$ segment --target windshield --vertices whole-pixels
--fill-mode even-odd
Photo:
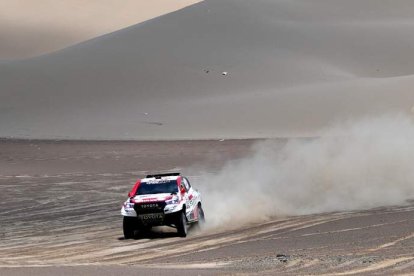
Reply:
[[[137,195],[157,194],[162,193],[168,193],[172,194],[173,193],[177,193],[178,191],[177,181],[175,180],[165,180],[167,181],[146,182],[141,183],[136,194]]]

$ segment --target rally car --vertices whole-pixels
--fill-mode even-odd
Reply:
[[[123,215],[123,231],[125,239],[133,238],[138,233],[144,233],[150,230],[152,226],[160,226],[164,225],[176,228],[178,233],[181,237],[186,237],[189,224],[201,224],[205,220],[201,197],[200,193],[191,187],[189,180],[178,173],[163,174],[149,175],[146,178],[138,180],[128,195],[128,199],[124,203],[120,213]]]

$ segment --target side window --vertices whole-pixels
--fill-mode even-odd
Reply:
[[[185,178],[183,178],[183,180],[186,190],[189,191],[190,187],[191,187],[187,179]]]

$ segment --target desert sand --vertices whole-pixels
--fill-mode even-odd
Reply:
[[[151,1],[135,0],[125,0],[121,1],[107,0],[101,1],[93,0],[86,1],[78,0],[48,0],[26,1],[2,0],[0,4],[0,37],[2,42],[0,46],[0,60],[24,59],[56,51],[89,39],[133,25],[138,23],[179,9],[197,2],[193,0],[155,0]]]
[[[65,34],[56,44],[32,45],[8,53],[12,57],[0,60],[0,274],[11,275],[77,274],[110,275],[139,272],[143,274],[168,275],[278,274],[295,275],[411,274],[414,268],[413,180],[414,146],[414,59],[414,5],[412,1],[360,0],[208,0],[204,1],[174,1],[147,12],[149,17],[172,12],[122,29],[117,29],[145,19],[143,14],[134,12],[134,5],[144,5],[144,1],[126,1],[123,7],[91,0],[78,15],[81,27],[73,24],[62,6],[56,6],[55,12],[37,25],[37,30],[56,21],[56,29],[48,27],[47,31]],[[207,223],[205,228],[183,239],[176,236],[174,229],[156,228],[142,239],[122,240],[120,207],[133,183],[148,172],[182,171],[203,194]],[[0,21],[0,34],[5,25],[14,34],[37,33],[31,30],[15,31],[2,21],[17,22],[5,15]],[[115,11],[126,15],[109,22],[101,19]],[[85,18],[84,12],[95,10],[97,16]],[[56,49],[75,43],[75,39],[86,40],[62,49]],[[22,58],[21,52],[29,52],[31,58]],[[37,18],[24,14],[29,23]],[[90,30],[81,28],[90,21]]]
[[[136,179],[150,172],[182,170],[205,197],[205,203],[219,204],[220,199],[212,196],[212,185],[200,185],[200,176],[217,174],[223,165],[230,160],[243,159],[251,153],[251,147],[257,141],[247,140],[227,141],[135,142],[100,142],[5,141],[1,143],[0,208],[0,275],[85,275],[114,275],[122,273],[130,273],[158,275],[273,275],[277,274],[290,275],[324,274],[328,275],[373,274],[393,275],[411,273],[414,265],[413,205],[383,207],[362,211],[333,212],[298,216],[275,216],[263,222],[252,222],[239,226],[229,222],[206,228],[201,232],[191,229],[188,238],[178,238],[174,228],[155,228],[145,237],[134,240],[123,240],[120,206]],[[230,182],[221,183],[222,191],[232,186],[234,195],[240,195],[240,189]],[[207,224],[215,216],[213,208],[206,208]],[[229,214],[227,208],[220,211],[223,217]],[[261,202],[256,201],[254,205],[260,206]],[[280,140],[282,146],[286,141]]]

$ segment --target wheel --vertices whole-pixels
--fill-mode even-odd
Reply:
[[[124,237],[125,239],[129,239],[134,238],[135,225],[136,223],[135,218],[131,217],[125,217],[124,215],[123,222],[123,229]]]
[[[197,209],[198,215],[198,219],[196,223],[194,225],[194,229],[198,231],[202,230],[205,223],[205,215],[203,210],[201,204],[199,204]]]
[[[187,235],[187,220],[184,211],[183,211],[178,215],[177,220],[176,228],[177,226],[177,231],[180,237],[186,237]]]
[[[198,224],[201,225],[205,223],[205,215],[201,205],[199,205],[198,208]]]

